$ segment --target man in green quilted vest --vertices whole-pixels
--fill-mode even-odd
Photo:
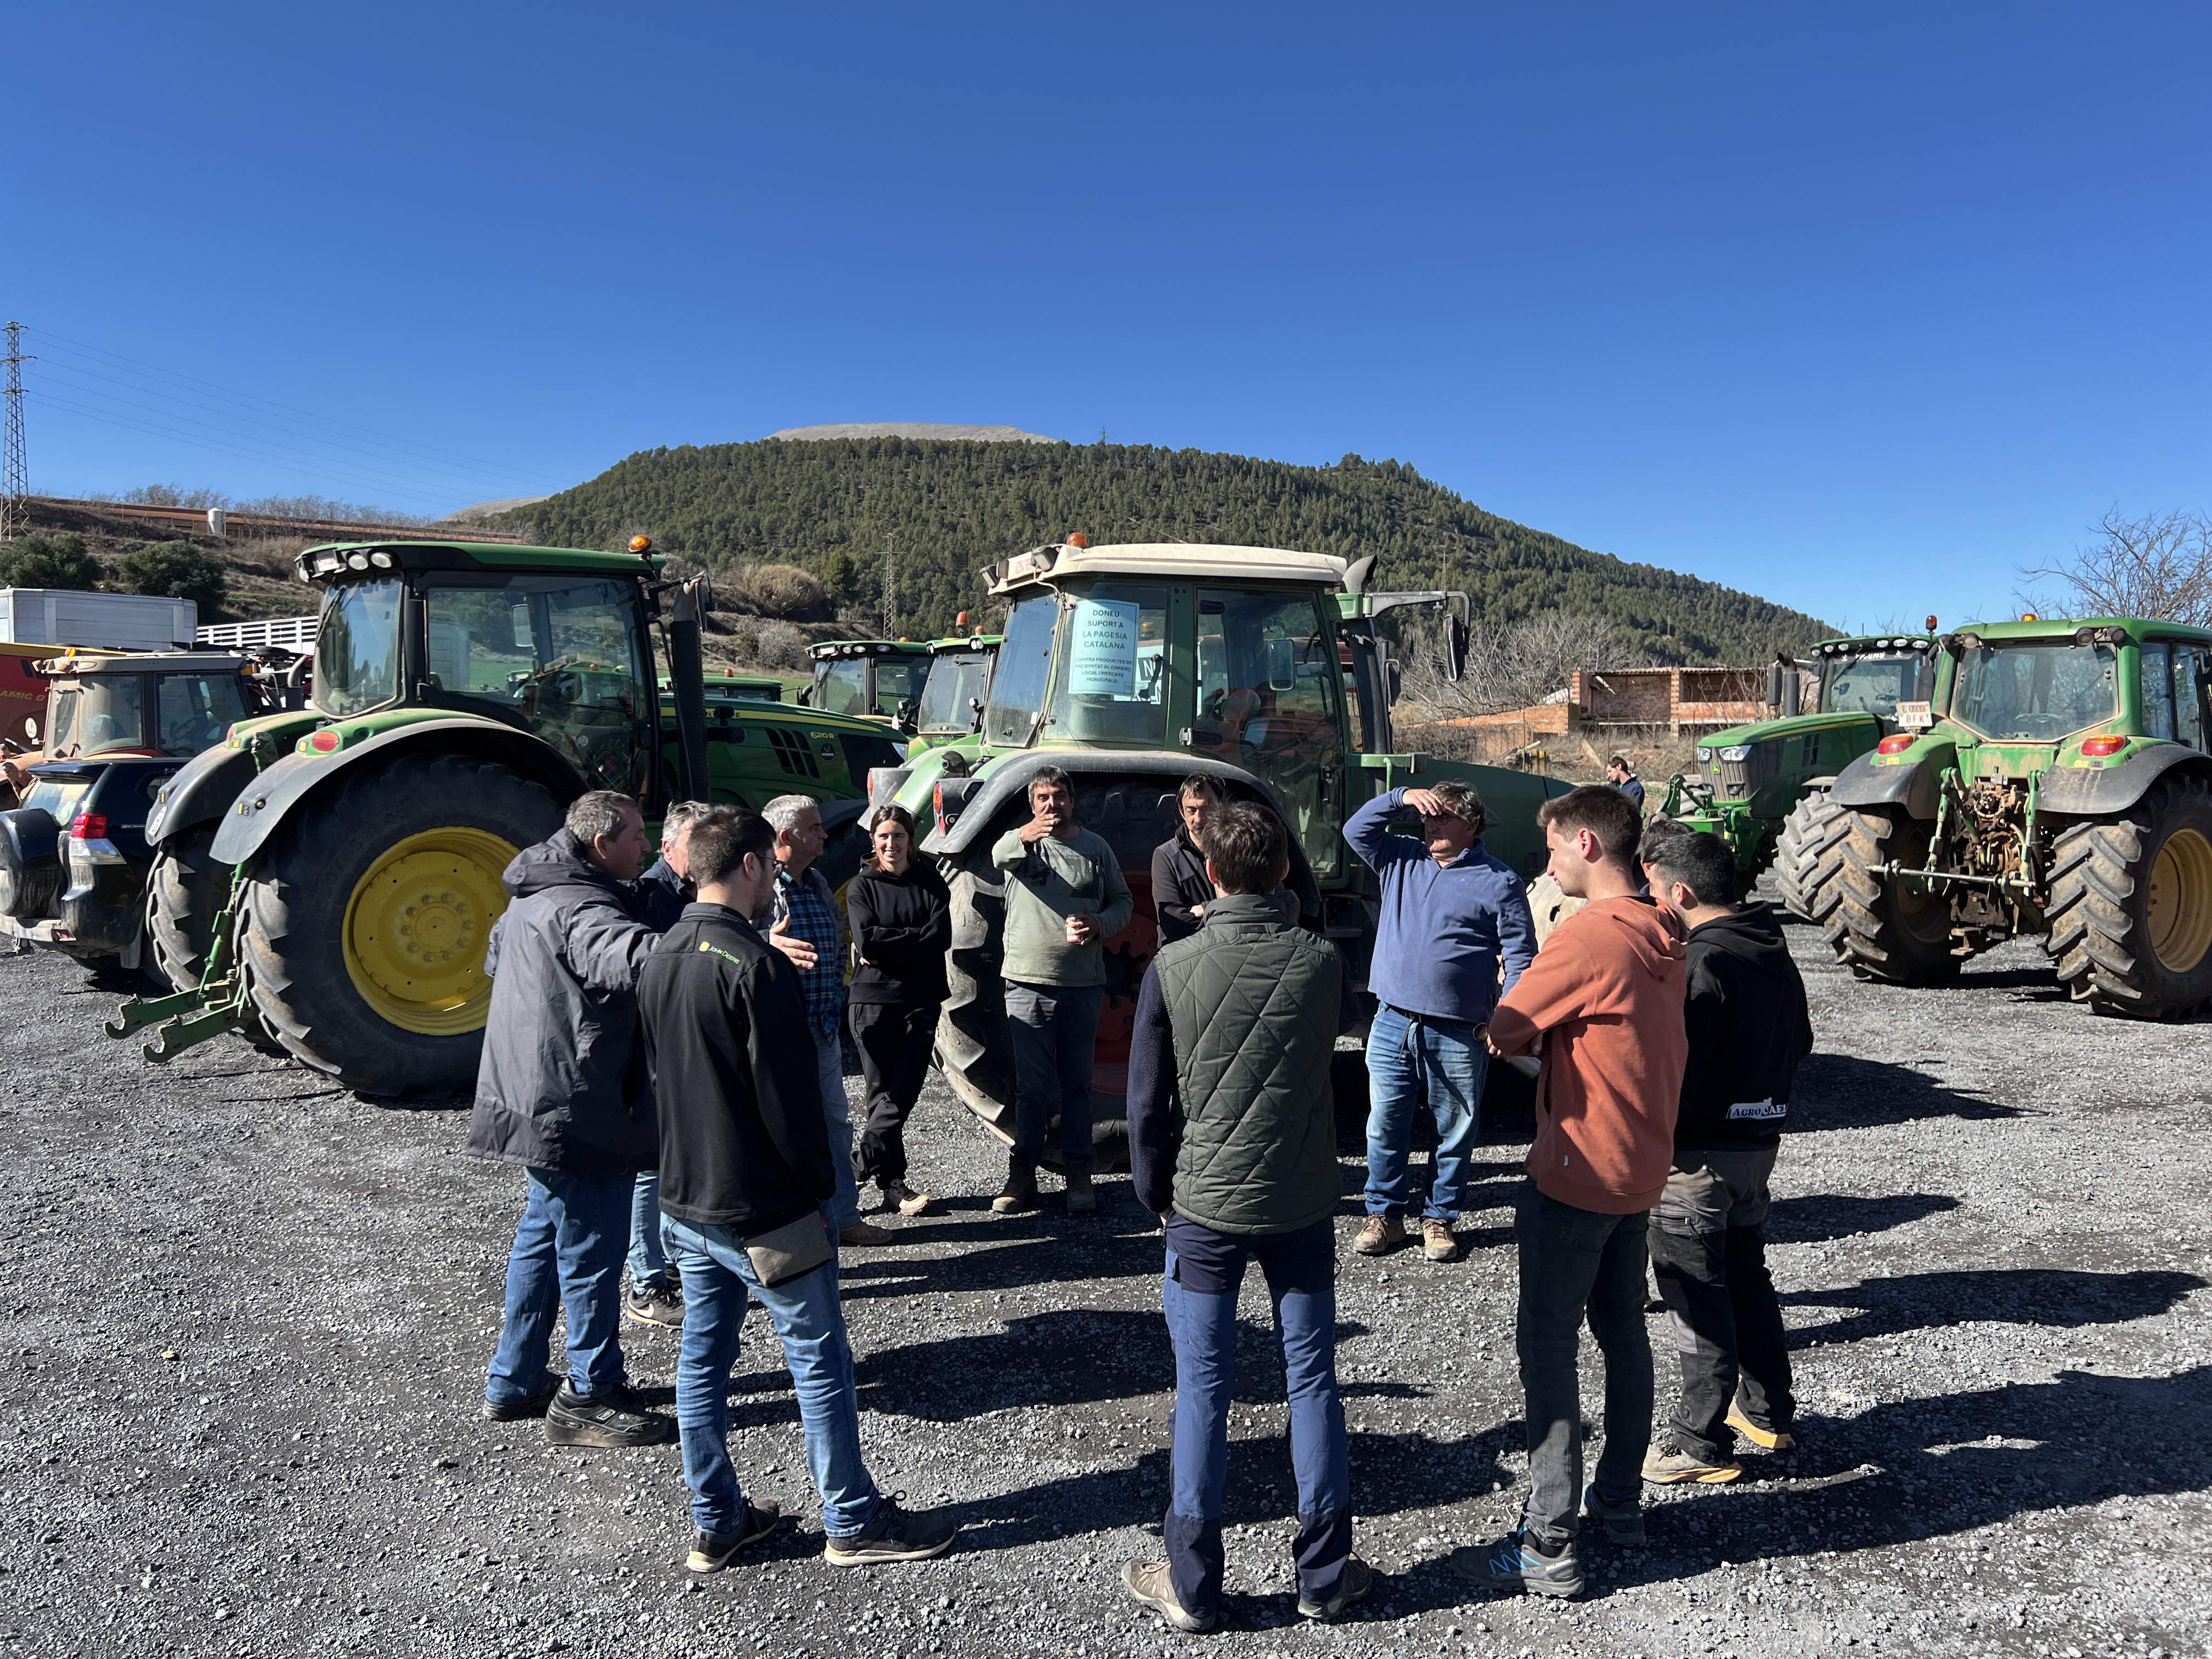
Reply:
[[[1164,947],[1146,970],[1137,1002],[1127,1093],[1134,1192],[1163,1220],[1167,1248],[1163,1303],[1177,1360],[1171,1498],[1164,1528],[1167,1561],[1127,1563],[1121,1577],[1133,1596],[1182,1632],[1205,1632],[1218,1622],[1224,1568],[1222,1525],[1238,1295],[1248,1262],[1257,1260],[1266,1279],[1284,1355],[1299,1527],[1295,1543],[1298,1613],[1327,1621],[1370,1589],[1372,1571],[1354,1556],[1345,1421],[1335,1375],[1333,1214],[1339,1195],[1329,1065],[1347,997],[1340,955],[1325,938],[1286,923],[1271,895],[1288,873],[1287,842],[1280,820],[1259,806],[1227,803],[1206,812],[1203,850],[1218,898],[1206,905],[1201,931]]]

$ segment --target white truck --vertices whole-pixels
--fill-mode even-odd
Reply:
[[[193,601],[164,597],[63,590],[0,588],[0,642],[149,652],[191,649],[195,642],[198,608]]]

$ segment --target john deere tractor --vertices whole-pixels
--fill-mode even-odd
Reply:
[[[1830,781],[1844,767],[1898,728],[1899,710],[1926,703],[1933,687],[1935,643],[1930,636],[1899,635],[1825,641],[1814,647],[1808,666],[1819,677],[1816,710],[1801,714],[1800,665],[1784,658],[1770,667],[1766,701],[1778,717],[1714,733],[1698,744],[1698,777],[1674,777],[1661,811],[1694,829],[1711,831],[1730,842],[1747,884],[1772,862],[1786,888],[1796,861],[1786,844],[1777,858],[1787,817],[1803,794]]]
[[[313,548],[299,556],[298,574],[322,589],[311,708],[239,721],[222,744],[187,763],[162,791],[145,830],[157,854],[149,884],[149,935],[176,994],[127,1004],[107,1029],[113,1036],[158,1024],[148,1056],[159,1061],[229,1029],[374,1094],[441,1092],[465,1087],[474,1074],[490,993],[483,963],[489,931],[507,902],[500,876],[518,850],[557,829],[567,805],[588,789],[615,789],[637,797],[652,821],[677,797],[760,804],[784,792],[814,795],[833,834],[825,866],[857,868],[860,786],[870,769],[896,763],[901,750],[880,724],[703,691],[697,592],[679,588],[665,635],[672,681],[664,695],[653,672],[661,562],[641,537],[630,554],[462,543],[362,544]]]
[[[1001,635],[981,633],[930,641],[927,645],[933,658],[909,734],[909,752],[970,736],[979,730]]]
[[[2029,619],[1943,635],[1934,710],[1846,767],[1830,792],[1802,803],[1790,832],[1806,852],[1796,904],[1820,927],[1838,957],[1862,976],[1911,985],[1942,981],[1972,955],[2015,934],[2040,937],[2072,997],[2098,1012],[2148,1018],[2180,1017],[2212,1001],[2212,757],[2207,753],[2212,630],[2130,618]]]
[[[1528,878],[1546,862],[1534,815],[1541,800],[1569,786],[1531,774],[1454,763],[1394,749],[1387,687],[1394,677],[1375,619],[1401,605],[1446,605],[1447,655],[1455,673],[1467,649],[1465,595],[1370,592],[1373,560],[1257,548],[1179,544],[1092,546],[1074,538],[1022,554],[986,572],[992,594],[1012,606],[978,727],[870,779],[871,798],[908,806],[953,890],[951,996],[939,1021],[936,1057],[956,1093],[1002,1138],[1011,1139],[1013,1073],[1000,979],[1005,877],[991,863],[992,843],[1028,817],[1027,783],[1048,765],[1071,775],[1080,821],[1112,847],[1136,902],[1133,921],[1106,945],[1109,981],[1094,1067],[1101,1158],[1116,1157],[1134,997],[1157,938],[1149,877],[1152,851],[1176,830],[1178,781],[1194,772],[1213,778],[1225,796],[1262,804],[1285,822],[1304,924],[1340,942],[1363,988],[1376,931],[1375,880],[1340,839],[1345,817],[1377,792],[1458,777],[1475,783],[1489,809],[1488,848]]]
[[[811,684],[799,695],[801,703],[830,712],[889,721],[900,727],[910,727],[932,662],[930,646],[904,640],[851,640],[819,643],[809,648],[813,665]]]

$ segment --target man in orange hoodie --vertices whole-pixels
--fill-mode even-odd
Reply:
[[[1653,1364],[1644,1316],[1647,1216],[1665,1188],[1686,1055],[1685,931],[1678,916],[1643,893],[1635,860],[1641,828],[1636,807],[1616,789],[1590,785],[1547,801],[1538,815],[1550,848],[1549,871],[1565,894],[1587,902],[1557,928],[1490,1018],[1489,1047],[1501,1055],[1541,1054],[1536,1129],[1516,1221],[1519,1273],[1516,1346],[1524,1394],[1531,1489],[1517,1528],[1486,1551],[1460,1551],[1455,1563],[1465,1575],[1494,1589],[1572,1597],[1583,1590],[1577,1499],[1615,1543],[1643,1542],[1641,1463],[1654,1410]],[[1605,1361],[1604,1445],[1593,1482],[1585,1492],[1576,1350],[1586,1314]]]

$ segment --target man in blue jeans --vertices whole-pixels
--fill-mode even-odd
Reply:
[[[1346,842],[1381,878],[1381,911],[1369,983],[1379,1004],[1366,1044],[1370,1095],[1364,1223],[1353,1247],[1364,1255],[1384,1255],[1405,1243],[1414,1109],[1425,1097],[1437,1133],[1431,1182],[1422,1212],[1423,1252],[1430,1261],[1449,1261],[1460,1254],[1455,1230],[1469,1152],[1480,1135],[1480,1103],[1489,1062],[1480,1031],[1500,991],[1499,963],[1509,990],[1534,957],[1534,930],[1523,884],[1509,866],[1484,850],[1480,838],[1486,819],[1479,793],[1468,783],[1446,780],[1434,789],[1400,788],[1370,799],[1345,823]],[[1391,832],[1389,820],[1403,808],[1419,814],[1418,838]]]
[[[1372,1571],[1353,1555],[1346,1432],[1336,1376],[1332,1215],[1338,1189],[1329,1063],[1345,1002],[1342,957],[1326,939],[1285,922],[1272,894],[1287,874],[1287,836],[1272,812],[1234,803],[1208,811],[1204,852],[1217,897],[1206,904],[1204,930],[1166,945],[1148,967],[1139,994],[1127,1094],[1133,1187],[1140,1200],[1161,1217],[1168,1246],[1162,1299],[1176,1357],[1172,1497],[1164,1525],[1166,1561],[1127,1563],[1121,1577],[1133,1597],[1182,1632],[1206,1632],[1218,1621],[1224,1564],[1222,1535],[1239,1291],[1249,1262],[1257,1260],[1267,1284],[1284,1358],[1299,1525],[1295,1547],[1299,1613],[1326,1621],[1369,1591]]]
[[[907,1513],[874,1484],[860,1456],[853,1360],[839,1299],[836,1244],[821,1210],[837,1189],[837,1164],[849,1157],[832,1145],[809,1046],[792,1040],[805,1015],[797,973],[748,926],[769,907],[777,872],[773,833],[766,822],[720,806],[702,816],[691,832],[691,866],[697,893],[647,964],[638,987],[641,1021],[660,1121],[663,1213],[688,1304],[676,1388],[684,1467],[697,1532],[687,1564],[694,1572],[717,1571],[780,1522],[777,1506],[744,1498],[727,1446],[727,1389],[748,1297],[759,1299],[775,1328],[793,1378],[811,1475],[823,1505],[826,1560],[842,1567],[924,1559],[943,1553],[957,1528],[939,1518]]]

